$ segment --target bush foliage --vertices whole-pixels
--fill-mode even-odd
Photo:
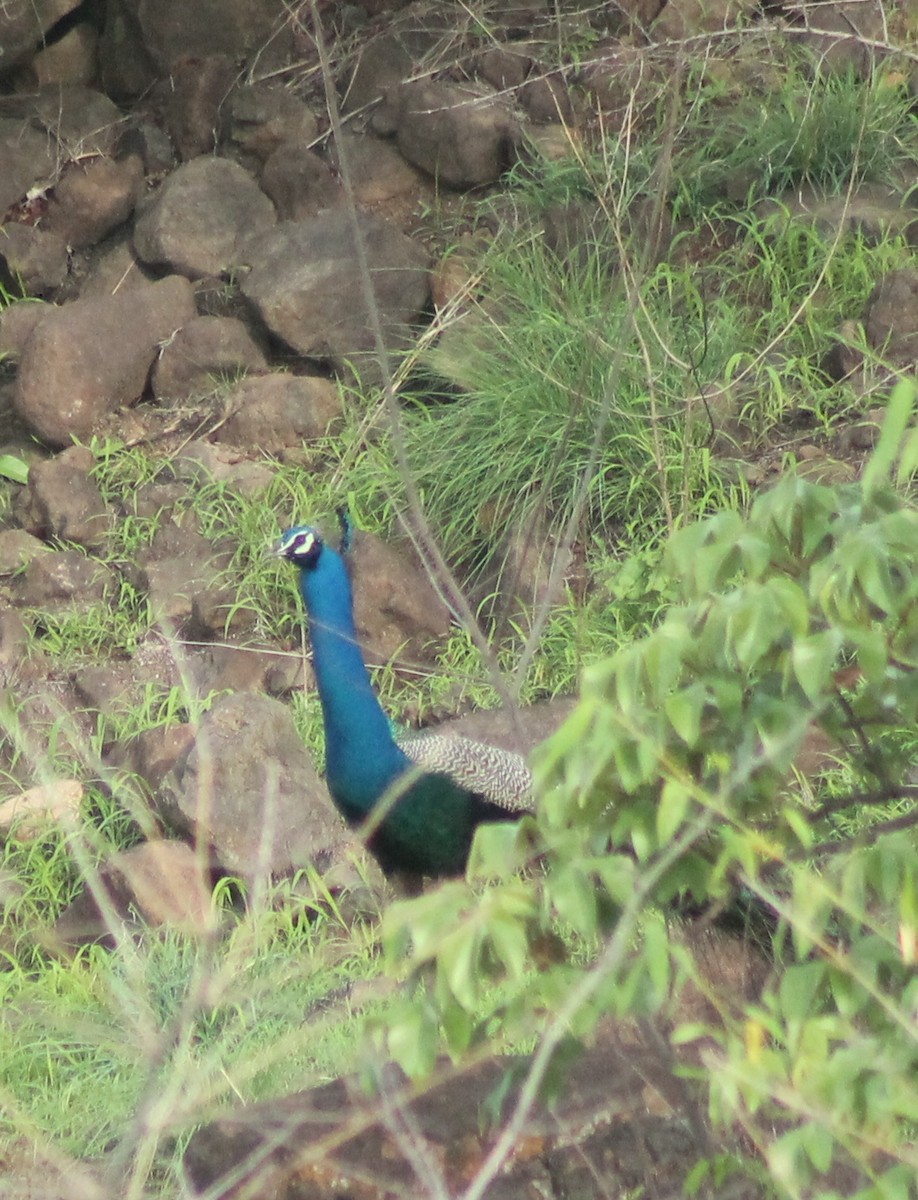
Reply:
[[[878,443],[859,483],[829,488],[791,475],[754,502],[746,516],[728,512],[688,527],[671,537],[665,562],[681,596],[652,633],[587,671],[578,708],[540,754],[538,816],[522,826],[485,828],[476,843],[470,883],[457,883],[389,911],[387,939],[393,961],[406,954],[421,987],[388,1032],[388,1047],[411,1072],[428,1068],[441,1041],[455,1054],[486,1040],[497,1019],[521,1033],[549,1021],[532,1069],[537,1081],[559,1047],[590,1033],[601,1014],[648,1016],[658,1013],[686,975],[686,949],[677,923],[662,917],[674,904],[722,907],[740,898],[771,915],[769,946],[776,967],[764,994],[718,1030],[703,1079],[713,1116],[742,1124],[766,1153],[773,1180],[800,1195],[835,1163],[857,1167],[869,1195],[906,1196],[915,1176],[918,1105],[918,876],[916,787],[908,782],[918,723],[918,512],[901,495],[918,465],[918,431],[910,427],[915,389],[904,382],[893,393]],[[817,798],[794,764],[814,730],[831,740],[838,765]],[[551,929],[570,929],[581,960],[541,953]],[[492,882],[480,895],[473,886],[476,875]],[[698,1028],[682,1030],[676,1040],[699,1037]]]

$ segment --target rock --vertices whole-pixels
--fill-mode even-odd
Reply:
[[[918,362],[918,268],[906,267],[891,271],[881,278],[874,288],[868,302],[865,324],[868,344],[881,354],[885,360],[899,366],[914,367]]]
[[[174,523],[199,531],[197,516],[193,509],[186,509],[179,520],[175,518],[174,509],[184,501],[187,495],[187,490],[180,482],[164,482],[156,481],[141,485],[133,495],[133,511],[138,517],[156,520],[158,526]]]
[[[163,265],[192,279],[226,273],[237,261],[237,244],[243,236],[272,228],[276,219],[273,205],[244,168],[229,159],[214,157],[198,157],[184,164],[169,175],[136,220],[134,235],[135,250],[142,261],[152,265]]]
[[[843,450],[847,452],[856,451],[870,451],[877,444],[885,415],[885,410],[881,408],[876,408],[867,412],[865,420],[852,423],[841,434],[840,443]]]
[[[3,75],[20,60],[30,57],[37,47],[42,46],[46,34],[66,15],[79,6],[80,0],[5,0],[3,8],[3,20],[0,26],[0,61],[3,65]]]
[[[227,643],[222,643],[204,648],[195,657],[192,667],[196,688],[199,694],[205,696],[215,692],[266,692],[273,695],[284,695],[296,688],[302,688],[304,681],[304,660],[301,654],[279,651],[273,647],[261,647],[249,644],[238,646]]]
[[[222,586],[202,589],[194,595],[189,630],[190,636],[197,639],[226,638],[248,633],[254,629],[259,619],[257,613],[239,600],[238,589],[230,582],[223,582]]]
[[[416,74],[425,74],[427,68],[438,69],[455,47],[456,25],[454,12],[447,6],[433,6],[423,0],[416,0],[389,17],[386,28],[376,36],[362,41],[354,71],[342,101],[343,113],[360,113],[367,109],[372,131],[385,137],[396,131],[399,103],[398,86]]]
[[[267,233],[247,240],[241,260],[253,266],[241,289],[270,330],[300,354],[317,359],[329,359],[342,370],[355,361],[370,373],[378,370],[373,357],[374,344],[361,285],[351,223],[346,212],[334,210],[305,221],[283,223]],[[394,350],[407,338],[409,324],[417,319],[428,297],[427,253],[424,248],[376,216],[360,216],[359,221],[387,346]]]
[[[159,726],[143,731],[129,742],[112,748],[107,757],[108,765],[115,769],[125,769],[138,776],[146,783],[151,793],[157,790],[169,774],[177,769],[194,744],[194,730],[189,724],[167,726]]]
[[[398,105],[398,88],[404,80],[410,77],[413,66],[413,58],[404,34],[388,31],[362,45],[356,65],[342,102],[342,112],[346,114],[359,112],[370,107],[373,128],[378,134],[389,135],[397,128]]]
[[[49,551],[31,558],[27,566],[19,595],[20,601],[24,606],[53,610],[76,605],[83,607],[100,601],[115,587],[115,574],[102,564],[87,557],[77,551]]]
[[[574,121],[575,111],[569,89],[562,75],[557,72],[547,72],[541,71],[537,76],[527,81],[519,91],[519,101],[533,122],[542,124],[557,123],[570,124]]]
[[[157,401],[184,401],[213,392],[220,384],[251,371],[267,369],[265,356],[242,321],[229,317],[199,316],[186,323],[163,349],[155,364],[152,375],[152,388]]]
[[[51,306],[44,302],[23,300],[11,304],[0,312],[0,358],[17,359],[21,356],[23,347],[40,320],[51,310]]]
[[[120,148],[122,154],[134,153],[142,159],[145,175],[163,176],[176,165],[176,149],[168,133],[158,125],[149,120],[135,119],[122,138]]]
[[[600,262],[608,269],[618,262],[613,231],[604,209],[593,200],[578,199],[565,203],[553,204],[547,207],[543,215],[543,238],[545,246],[561,261],[578,271],[587,269],[588,264]]]
[[[34,118],[58,145],[55,166],[59,167],[63,161],[89,158],[95,155],[110,156],[114,154],[125,123],[124,115],[109,98],[93,88],[73,85],[64,87],[52,86],[40,90],[34,102]]]
[[[140,158],[133,155],[119,160],[101,157],[82,163],[73,163],[65,171],[56,186],[43,224],[45,229],[60,236],[69,248],[80,248],[95,245],[130,216],[143,189],[144,171]]]
[[[333,145],[330,151],[330,161],[341,169],[342,152],[350,173],[357,203],[366,206],[378,205],[401,197],[409,197],[425,191],[431,186],[427,178],[407,162],[391,143],[370,135],[345,133],[341,149]]]
[[[180,840],[157,839],[111,856],[98,873],[97,885],[106,895],[110,911],[103,913],[92,893],[88,889],[65,909],[55,926],[55,934],[63,946],[74,947],[98,942],[113,947],[120,932],[108,923],[111,911],[124,926],[136,923],[138,916],[147,926],[175,928],[186,933],[203,935],[211,931],[214,919],[211,903],[211,884],[196,853]]]
[[[13,836],[18,840],[31,840],[47,832],[48,826],[54,824],[73,825],[78,817],[84,792],[81,782],[74,780],[58,780],[54,782],[32,788],[0,804],[0,828],[8,832],[12,829]]]
[[[279,149],[307,148],[318,136],[318,123],[314,115],[295,94],[282,85],[268,82],[253,84],[238,84],[233,90],[227,102],[227,112],[222,125],[222,139],[229,143],[236,152],[258,164],[263,164]]]
[[[66,245],[62,237],[53,232],[48,232],[41,228],[18,223],[6,223],[0,227],[0,262],[9,287],[17,288],[21,285],[27,295],[37,297],[49,295],[62,285],[68,274],[68,258]]]
[[[156,839],[116,854],[109,861],[109,872],[112,878],[119,878],[122,886],[130,892],[132,905],[149,925],[166,925],[189,932],[206,933],[213,924],[210,881],[202,871],[199,857],[192,848],[178,840]]]
[[[215,434],[217,440],[275,455],[285,448],[300,446],[304,442],[324,437],[341,418],[342,406],[338,388],[325,378],[272,373],[243,380],[232,389],[225,398],[228,417]]]
[[[47,187],[56,165],[53,149],[46,135],[23,120],[0,117],[0,218],[15,204],[21,201],[31,189],[37,186]]]
[[[862,348],[865,343],[864,331],[860,322],[849,320],[843,322],[837,335],[834,336],[832,344],[823,361],[823,369],[829,377],[837,382],[847,379],[864,368],[865,356]]]
[[[477,65],[477,74],[488,84],[496,90],[501,91],[515,90],[523,84],[533,66],[533,61],[536,51],[532,43],[522,42],[492,46],[479,57]]]
[[[174,66],[163,88],[165,95],[165,121],[169,134],[181,160],[186,162],[200,155],[212,152],[218,140],[222,119],[222,113],[237,78],[238,70],[233,61],[225,54],[208,54],[202,57],[191,57],[179,60]]]
[[[756,0],[670,0],[653,21],[651,33],[655,41],[673,41],[688,38],[704,32],[715,32],[734,26],[756,6]]]
[[[198,0],[191,6],[184,0],[140,0],[130,6],[136,13],[145,49],[161,73],[170,73],[175,64],[186,58],[199,59],[212,54],[224,54],[234,61],[258,52],[259,68],[263,70],[288,63],[293,47],[293,23],[285,9],[274,0]]]
[[[519,126],[505,101],[491,93],[456,84],[420,81],[402,84],[399,93],[397,140],[399,150],[406,159],[432,176],[440,183],[457,188],[475,187],[495,182],[510,163],[513,146],[520,136]]]
[[[79,23],[71,28],[58,40],[45,45],[30,60],[29,73],[34,79],[36,87],[80,85],[88,86],[94,79],[96,72],[96,52],[98,35],[93,26],[87,23]]]
[[[73,681],[74,691],[90,710],[108,716],[123,714],[134,703],[140,700],[143,688],[130,661],[116,660],[102,663],[85,665],[75,674]]]
[[[0,687],[12,687],[17,681],[25,662],[30,640],[29,631],[19,612],[13,607],[3,604],[0,608]],[[7,533],[15,531],[4,531],[3,538]]]
[[[782,233],[790,220],[798,224],[815,226],[830,240],[841,234],[859,234],[869,245],[875,245],[890,236],[905,233],[915,216],[914,210],[909,208],[898,190],[882,184],[867,182],[856,186],[850,194],[826,197],[812,185],[803,183],[777,197],[761,201],[754,208],[755,215],[766,222],[770,233]]]
[[[152,89],[160,73],[145,46],[138,18],[138,0],[108,0],[104,6],[104,18],[97,53],[99,79],[104,91],[116,101],[125,102],[134,100]]]
[[[198,846],[210,845],[215,865],[249,880],[285,874],[310,864],[323,871],[341,858],[349,842],[348,834],[312,764],[287,708],[276,700],[252,694],[219,697],[198,725],[193,747],[185,761],[166,782],[157,804],[164,818],[189,832]]]
[[[582,81],[584,88],[605,116],[623,118],[629,107],[646,90],[655,86],[658,73],[651,52],[644,48],[615,41],[599,49],[584,70]]]
[[[216,603],[225,596],[224,581],[221,577],[228,564],[228,557],[194,529],[165,522],[159,527],[150,546],[139,550],[130,572],[133,584],[146,594],[154,620],[168,629],[188,630],[192,622],[195,604],[205,594],[216,598],[207,604]]]
[[[305,1091],[227,1111],[192,1133],[183,1161],[193,1196],[258,1197],[274,1200],[326,1200],[330,1196],[358,1196],[363,1200],[418,1200],[432,1191],[418,1180],[418,1160],[436,1164],[436,1191],[443,1196],[460,1196],[477,1176],[508,1115],[518,1110],[521,1082],[529,1078],[529,1058],[494,1058],[458,1072],[442,1062],[420,1095],[391,1063],[378,1069],[377,1091],[370,1097],[357,1079],[337,1079]],[[524,1107],[524,1120],[499,1176],[485,1191],[490,1200],[516,1200],[533,1196],[606,1197],[645,1194],[669,1197],[680,1195],[689,1169],[709,1150],[692,1131],[690,1104],[659,1046],[619,1035],[584,1050],[550,1106],[543,1101]],[[739,1190],[738,1200],[762,1200],[764,1189],[754,1185]],[[711,1187],[708,1200],[723,1200],[737,1189],[733,1179],[726,1188]],[[500,1114],[483,1124],[484,1114],[495,1114],[494,1096],[501,1097]]]
[[[810,47],[817,58],[821,69],[842,74],[853,71],[863,80],[867,79],[876,62],[878,45],[883,43],[888,36],[886,7],[883,0],[837,0],[813,5],[801,4],[797,11],[807,29],[812,30],[802,41]]]
[[[471,310],[468,303],[479,296],[483,273],[484,254],[488,245],[488,239],[477,233],[463,235],[452,249],[436,264],[431,273],[431,295],[436,310],[440,313],[448,309],[454,314],[460,312],[464,314]]]
[[[530,513],[527,520],[515,520],[508,514],[501,514],[499,505],[482,507],[478,523],[489,528],[489,551],[476,581],[475,595],[483,617],[492,622],[496,638],[511,633],[515,630],[528,631],[540,606],[553,602],[552,587],[576,593],[578,581],[574,553],[568,553],[562,560],[559,538],[542,512]],[[553,581],[553,572],[560,572],[560,578]]]
[[[94,254],[80,290],[80,299],[97,298],[103,296],[124,295],[135,290],[146,287],[157,280],[155,273],[139,261],[134,253],[131,235],[124,231],[107,240],[104,249],[101,245]]]
[[[176,275],[132,293],[130,305],[117,295],[79,300],[46,314],[24,346],[13,399],[20,417],[52,446],[67,446],[73,438],[88,438],[97,422],[116,407],[136,401],[142,394],[158,345],[195,316],[191,283]]]
[[[528,756],[532,750],[556,732],[576,707],[578,697],[562,696],[513,710],[504,708],[474,711],[436,724],[436,732],[448,735],[462,736],[487,743]]]
[[[349,557],[354,587],[354,618],[365,656],[370,663],[386,663],[398,653],[410,659],[429,659],[437,649],[430,644],[448,636],[451,622],[449,610],[415,558],[405,547],[393,545],[372,534],[356,530]]]
[[[73,447],[50,459],[34,464],[30,470],[23,506],[29,513],[28,527],[30,532],[83,546],[88,549],[96,549],[103,545],[112,523],[112,515],[90,473],[95,461],[91,451],[83,447]]]
[[[196,439],[186,444],[180,453],[172,459],[172,468],[178,478],[197,483],[217,480],[227,488],[248,496],[254,495],[270,486],[274,478],[274,472],[263,463],[250,461],[229,445],[216,445],[202,439]]]
[[[0,577],[16,574],[32,560],[36,555],[48,552],[48,548],[40,539],[21,529],[7,529],[0,532]]]
[[[342,188],[323,159],[305,146],[284,145],[268,157],[261,174],[260,182],[262,190],[274,203],[279,219],[297,221],[313,217],[323,210],[342,204],[344,197]]]

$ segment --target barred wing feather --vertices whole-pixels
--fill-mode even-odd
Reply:
[[[449,735],[420,731],[397,736],[396,740],[399,747],[415,765],[428,772],[448,775],[462,787],[513,813],[533,811],[532,775],[522,755],[457,735]]]

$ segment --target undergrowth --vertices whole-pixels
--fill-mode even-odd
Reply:
[[[680,587],[661,565],[662,545],[674,531],[707,514],[746,507],[750,466],[777,441],[827,437],[877,401],[827,379],[822,366],[842,321],[861,314],[877,278],[914,260],[904,236],[827,231],[751,205],[807,184],[837,198],[866,179],[887,182],[918,159],[915,112],[890,73],[863,81],[818,73],[802,58],[783,74],[690,68],[674,88],[656,86],[619,130],[599,131],[560,162],[532,158],[512,169],[501,196],[481,202],[471,222],[500,228],[470,259],[472,283],[464,303],[443,320],[444,332],[399,363],[399,426],[378,422],[379,396],[345,390],[344,429],[314,451],[322,471],[274,463],[271,486],[251,497],[206,479],[187,484],[187,501],[207,539],[232,546],[233,607],[251,616],[251,639],[301,650],[302,618],[288,570],[265,557],[265,546],[289,523],[327,517],[346,499],[359,526],[384,535],[399,534],[410,508],[395,446],[400,441],[434,534],[484,616],[508,551],[534,546],[549,566],[562,546],[579,556],[552,601],[519,691],[524,702],[574,690],[585,668],[659,628]],[[136,842],[146,818],[136,783],[105,768],[104,748],[154,728],[197,720],[214,700],[183,684],[147,690],[139,704],[88,718],[88,734],[62,720],[41,748],[30,739],[20,697],[4,699],[5,779],[12,794],[30,772],[36,779],[75,776],[87,784],[79,846],[61,829],[31,841],[9,832],[0,857],[0,1097],[5,1133],[84,1158],[107,1155],[134,1160],[133,1194],[141,1195],[152,1163],[165,1191],[173,1183],[170,1165],[191,1128],[231,1102],[273,1096],[353,1067],[364,1028],[349,986],[378,975],[376,926],[342,911],[314,877],[283,885],[246,906],[235,880],[219,885],[207,934],[127,937],[65,957],[51,951],[52,924],[111,854]],[[98,558],[117,572],[117,591],[90,608],[24,613],[35,658],[45,654],[62,674],[165,635],[124,573],[159,530],[163,515],[138,515],[134,494],[147,483],[173,478],[168,461],[101,439],[93,444],[96,481],[120,518]],[[456,628],[430,670],[381,665],[376,678],[388,712],[413,718],[497,702],[493,682],[468,631]],[[523,1009],[530,976],[501,995],[455,973],[465,1017],[498,1040],[503,1008]],[[529,594],[500,627],[498,663],[512,677],[531,632],[534,604]],[[321,765],[321,722],[312,693],[291,696],[294,719]],[[562,895],[563,873],[553,899],[572,927],[595,908],[595,879]],[[655,253],[645,218],[659,201],[673,218],[668,245]],[[568,733],[572,789],[593,779],[573,731]],[[814,809],[851,787],[842,768],[807,799]],[[840,836],[858,835],[870,821],[846,810],[833,827]],[[766,1011],[747,1026],[752,1066],[756,1030],[776,1017]],[[417,1054],[432,1052],[437,1040],[428,1015]],[[886,821],[909,811],[899,800],[870,818]],[[571,62],[590,55],[592,35],[568,50]],[[190,650],[173,637],[169,645],[183,670]],[[19,466],[0,461],[0,476],[22,478]],[[608,819],[608,803],[590,793],[600,818]],[[367,1007],[389,1021],[387,1000]],[[546,216],[561,236],[545,239]],[[398,1019],[411,1030],[407,1000]],[[591,958],[581,941],[576,966]]]

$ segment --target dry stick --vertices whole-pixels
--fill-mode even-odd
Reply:
[[[401,416],[372,281],[364,238],[362,233],[345,142],[341,134],[341,120],[316,0],[310,0],[314,36],[323,74],[328,115],[337,150],[340,173],[353,235],[361,287],[383,383],[383,392],[390,436],[406,493],[408,512],[401,520],[420,554],[426,570],[449,597],[449,602],[472,637],[487,667],[494,687],[512,719],[520,746],[524,745],[523,731],[519,720],[517,701],[505,680],[498,659],[440,551],[428,522],[412,475],[402,432]]]
[[[714,814],[704,813],[692,827],[684,830],[643,873],[636,883],[633,894],[623,909],[613,934],[603,952],[592,967],[570,991],[558,1014],[547,1029],[536,1051],[513,1112],[504,1129],[461,1200],[482,1200],[489,1186],[510,1155],[538,1098],[538,1094],[555,1051],[567,1033],[571,1021],[578,1011],[591,1000],[601,985],[605,984],[622,963],[632,940],[639,915],[659,880],[686,851],[705,836],[713,824]]]

